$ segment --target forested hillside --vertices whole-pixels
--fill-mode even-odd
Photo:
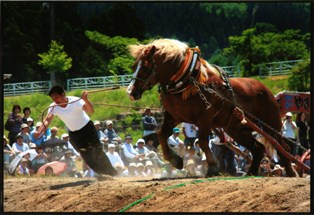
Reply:
[[[64,82],[66,78],[98,76],[127,73],[131,72],[129,66],[130,58],[125,50],[127,44],[137,42],[145,42],[152,38],[165,37],[175,38],[187,42],[192,46],[199,46],[205,59],[224,66],[241,62],[244,69],[254,70],[246,65],[240,52],[247,49],[233,42],[255,36],[252,45],[259,44],[254,47],[258,50],[262,47],[265,53],[255,53],[255,48],[250,51],[261,59],[257,62],[249,61],[249,64],[263,61],[290,60],[289,56],[274,55],[265,56],[270,49],[257,41],[273,41],[273,38],[279,38],[277,42],[284,40],[288,45],[292,39],[298,47],[303,48],[297,52],[299,58],[305,58],[309,53],[310,12],[311,4],[303,2],[299,3],[286,2],[268,3],[217,3],[183,2],[91,2],[49,2],[44,4],[40,2],[1,2],[1,39],[2,49],[1,72],[14,74],[6,83],[28,81],[49,80],[50,76],[42,66],[38,64],[40,54],[48,51],[52,39],[57,41],[64,46],[64,51],[73,59],[71,67],[67,72],[57,73],[57,81]],[[102,43],[97,42],[94,37],[97,33],[107,40]],[[125,46],[121,46],[118,51],[112,47],[119,42]]]

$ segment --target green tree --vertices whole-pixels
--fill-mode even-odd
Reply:
[[[127,46],[131,44],[135,44],[140,42],[137,39],[133,38],[128,38],[119,36],[111,37],[108,36],[100,33],[96,31],[86,31],[85,34],[88,38],[97,44],[98,44],[102,45],[109,55],[107,59],[106,58],[107,67],[102,69],[107,69],[109,73],[108,75],[118,75],[122,74],[131,73],[133,72],[131,68],[134,61],[130,55],[128,53]]]
[[[288,80],[288,85],[290,90],[301,91],[299,92],[309,91],[310,89],[310,61],[309,59],[307,60],[299,63],[294,67],[293,67],[291,71],[292,73]]]
[[[45,53],[39,54],[37,55],[41,58],[38,62],[39,65],[43,66],[43,68],[47,70],[48,73],[54,72],[58,73],[59,72],[64,72],[68,70],[72,67],[72,58],[68,56],[66,52],[64,50],[64,46],[53,40],[52,41],[50,45],[50,49]],[[52,83],[53,86],[56,83]]]
[[[243,75],[246,76],[258,75],[258,64],[275,61],[294,60],[300,59],[304,59],[309,53],[306,43],[309,39],[309,34],[300,35],[300,30],[289,29],[282,32],[263,32],[263,30],[257,30],[255,26],[254,28],[244,30],[240,36],[230,36],[229,39],[230,46],[224,49],[224,53],[237,57],[244,70]]]

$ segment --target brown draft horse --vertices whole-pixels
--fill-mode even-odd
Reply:
[[[253,115],[245,115],[254,123],[258,124],[256,117],[270,126],[271,128],[266,126],[262,128],[277,140],[288,151],[290,150],[288,145],[284,143],[281,136],[276,135],[276,131],[280,131],[282,126],[278,104],[270,90],[257,80],[249,78],[230,78],[230,83],[221,68],[215,65],[211,65],[200,57],[200,50],[197,48],[191,48],[186,44],[177,40],[169,39],[157,39],[146,45],[129,45],[130,54],[136,59],[134,66],[135,73],[129,86],[127,92],[132,100],[136,100],[140,99],[144,91],[149,90],[155,85],[159,83],[160,95],[161,101],[165,110],[164,119],[158,134],[159,142],[162,147],[164,158],[169,161],[172,165],[178,169],[183,169],[183,160],[167,145],[167,139],[172,133],[172,129],[181,122],[193,123],[199,127],[199,143],[201,148],[205,154],[209,168],[206,177],[217,176],[219,169],[217,161],[208,147],[208,139],[211,129],[216,128],[222,128],[238,143],[249,149],[253,156],[253,161],[247,175],[257,175],[260,162],[264,154],[266,145],[267,152],[272,154],[276,152],[267,140],[260,142],[251,135],[253,131],[234,116],[234,108],[238,107]],[[292,177],[297,175],[291,164],[291,162],[278,151],[278,156],[285,167],[288,176]]]

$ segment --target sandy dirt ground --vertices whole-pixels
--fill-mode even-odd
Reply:
[[[310,212],[310,178],[279,178],[271,177],[265,178],[229,177],[201,178],[197,179],[193,178],[164,180],[147,178],[118,178],[99,180],[92,178],[87,179],[50,177],[40,177],[32,178],[21,177],[17,178],[9,177],[4,179],[4,212],[116,212],[120,211],[133,212]]]

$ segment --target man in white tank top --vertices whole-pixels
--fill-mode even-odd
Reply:
[[[66,96],[64,89],[60,86],[54,86],[49,90],[49,95],[54,102],[50,105],[47,116],[42,125],[35,134],[35,137],[43,133],[50,124],[56,114],[66,125],[69,131],[70,141],[74,148],[79,152],[86,163],[96,172],[100,174],[116,175],[116,171],[112,166],[107,156],[103,150],[96,131],[94,124],[86,113],[92,114],[94,111],[93,106],[87,97],[88,93],[83,91],[81,98],[70,96]]]

